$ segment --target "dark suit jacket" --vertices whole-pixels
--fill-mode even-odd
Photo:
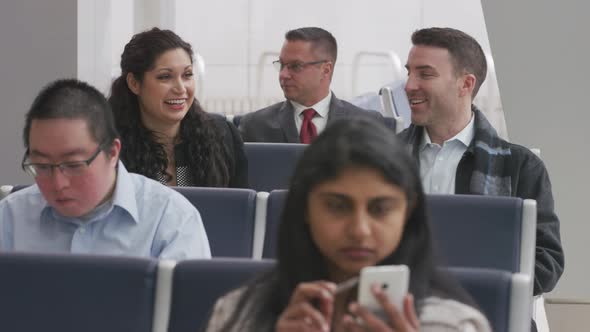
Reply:
[[[294,143],[300,143],[299,135],[294,118],[294,110],[291,103],[288,100],[278,103],[252,113],[245,114],[240,120],[239,129],[244,142]],[[360,117],[370,117],[379,121],[384,122],[381,114],[375,111],[369,111],[358,107],[337,98],[333,93],[328,111],[327,127],[332,122],[338,119]]]
[[[227,187],[234,188],[248,188],[248,164],[243,145],[243,142],[237,129],[233,124],[227,121],[225,117],[218,114],[208,113],[214,121],[221,132],[222,133],[224,150],[227,157],[230,174],[230,181]]]

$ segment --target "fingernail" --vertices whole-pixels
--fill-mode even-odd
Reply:
[[[333,283],[328,283],[327,286],[332,292],[335,292],[337,288],[337,285]]]
[[[327,298],[325,299],[330,299],[332,298],[332,294],[329,292],[325,290],[322,290],[321,293],[322,297]]]
[[[329,332],[329,327],[328,325],[324,323],[323,325],[322,323],[322,330],[326,332]]]
[[[348,307],[349,311],[353,313],[355,313],[358,308],[358,305],[355,303],[350,303]]]

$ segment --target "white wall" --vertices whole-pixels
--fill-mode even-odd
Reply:
[[[344,2],[336,0],[315,1],[311,0],[301,0],[296,3],[270,0],[237,0],[222,2],[199,0],[161,0],[168,5],[167,10],[176,12],[173,21],[164,11],[158,16],[153,14],[153,9],[158,7],[157,1],[152,0],[143,5],[144,9],[136,11],[136,15],[145,15],[142,19],[144,29],[152,24],[171,28],[191,43],[206,61],[206,72],[203,101],[210,111],[220,111],[213,102],[220,99],[265,97],[281,99],[282,93],[278,84],[278,75],[269,63],[275,58],[268,58],[261,76],[256,68],[262,52],[279,52],[283,42],[285,32],[291,29],[304,26],[321,26],[333,33],[339,44],[339,54],[332,88],[341,98],[348,98],[364,92],[375,91],[394,77],[394,71],[389,63],[381,58],[365,57],[361,63],[356,82],[356,91],[353,91],[352,72],[353,59],[356,53],[362,51],[396,51],[404,64],[411,44],[409,37],[412,31],[425,26],[451,26],[464,30],[479,40],[485,50],[489,53],[489,45],[480,2],[471,0],[449,0],[442,2],[434,0],[408,1],[374,0],[363,2]],[[500,102],[490,108],[498,108],[500,112],[499,125],[503,128]],[[485,86],[481,93],[484,100],[489,91]],[[493,77],[489,79],[494,89],[496,84]],[[495,98],[499,100],[496,90],[492,89]]]
[[[590,224],[588,220],[587,201],[590,178],[587,174],[590,163],[590,155],[588,151],[590,114],[588,105],[590,44],[588,37],[590,22],[586,16],[590,11],[588,1],[564,0],[558,2],[529,0],[513,1],[483,0],[490,41],[494,52],[503,104],[511,139],[527,146],[539,147],[551,177],[558,215],[561,221],[562,238],[566,261],[565,273],[551,297],[585,300],[590,300],[590,288],[588,284],[590,268],[588,262]]]

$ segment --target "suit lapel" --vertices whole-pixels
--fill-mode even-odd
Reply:
[[[333,92],[331,97],[328,115],[327,124],[329,124],[338,119],[346,116],[346,113],[345,108],[342,107],[341,104],[340,100],[336,98],[336,97]]]
[[[279,111],[277,115],[279,124],[281,128],[286,139],[287,143],[300,143],[300,140],[295,123],[294,116],[293,112],[294,112],[293,108],[290,102],[286,100],[283,104]]]

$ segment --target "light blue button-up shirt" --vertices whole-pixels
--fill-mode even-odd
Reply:
[[[9,195],[0,202],[0,251],[10,251],[56,253],[68,253],[135,256],[177,260],[199,258],[210,258],[211,254],[207,236],[199,213],[193,205],[178,192],[144,176],[127,172],[123,164],[119,161],[117,178],[112,200],[98,207],[85,219],[60,216],[57,211],[47,204],[37,185],[32,186]]]

